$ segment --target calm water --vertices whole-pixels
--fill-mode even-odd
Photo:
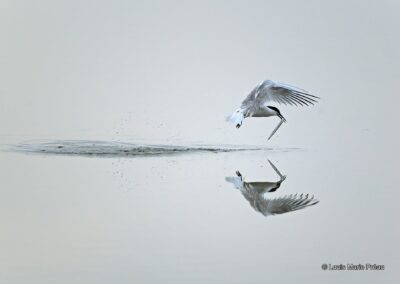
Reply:
[[[380,176],[363,160],[364,153],[359,153],[360,159],[346,159],[347,153],[340,153],[333,159],[330,153],[301,149],[264,149],[251,151],[215,152],[187,152],[179,154],[130,157],[115,154],[107,157],[48,153],[1,152],[2,165],[1,180],[6,186],[1,188],[0,214],[2,233],[0,237],[2,283],[144,283],[221,283],[298,282],[345,281],[349,283],[360,281],[393,281],[396,277],[396,267],[400,264],[396,252],[398,229],[394,217],[397,211],[393,183],[386,177]],[[239,187],[227,181],[239,171],[246,182],[275,182],[281,180],[269,163],[268,158],[281,174],[287,176],[275,192],[265,193],[264,198],[272,199],[294,194],[308,194],[321,202],[299,210],[279,215],[265,217],[244,197]],[[320,266],[326,264],[384,264],[386,271],[361,272],[353,271],[323,271]],[[122,146],[98,141],[94,147],[108,145],[108,150]],[[55,149],[50,142],[39,149]],[[76,146],[79,141],[71,147],[76,151],[82,149]],[[57,140],[59,146],[69,144]]]
[[[160,1],[69,1],[23,1],[0,1],[0,284],[99,284],[284,283],[399,283],[400,275],[398,214],[400,195],[398,110],[399,106],[400,26],[400,1],[322,1]],[[250,91],[265,78],[296,86],[322,98],[314,107],[278,106],[287,121],[268,142],[268,137],[278,123],[278,118],[247,118],[239,130],[225,121]],[[385,265],[385,271],[322,271],[321,265],[368,264]]]

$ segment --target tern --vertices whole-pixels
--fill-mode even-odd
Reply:
[[[313,105],[319,98],[302,89],[290,85],[269,80],[263,81],[254,88],[242,103],[240,107],[231,115],[227,119],[228,121],[233,122],[236,126],[236,128],[240,128],[245,118],[252,117],[267,117],[276,116],[281,119],[279,123],[269,136],[268,140],[272,137],[279,128],[286,120],[281,113],[279,109],[272,104],[279,104],[299,106],[304,106]]]
[[[303,209],[310,206],[317,204],[319,201],[308,194],[293,194],[272,198],[265,198],[263,194],[274,192],[280,187],[282,182],[285,180],[286,176],[282,175],[269,159],[268,161],[275,171],[280,177],[280,181],[272,182],[267,181],[263,182],[245,182],[243,177],[239,171],[236,171],[236,177],[226,177],[226,181],[234,184],[235,188],[239,189],[244,197],[250,204],[253,209],[266,217],[277,214],[281,214]]]

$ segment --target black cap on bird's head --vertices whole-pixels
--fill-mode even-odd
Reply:
[[[277,113],[277,116],[286,122],[286,120],[282,115],[279,110],[279,109],[273,106],[266,106]]]

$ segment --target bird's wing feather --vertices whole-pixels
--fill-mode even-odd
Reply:
[[[262,82],[253,89],[242,103],[241,108],[244,109],[253,106],[256,100],[256,94],[258,94],[259,89],[261,85],[264,82]]]
[[[312,95],[306,91],[299,88],[282,83],[275,82],[270,80],[265,80],[254,88],[251,92],[242,103],[242,107],[248,107],[256,105],[265,105],[271,102],[275,102],[280,104],[300,106],[304,106],[311,105],[317,102],[318,97]]]
[[[301,194],[299,195],[295,194],[293,195],[289,195],[272,199],[265,199],[265,204],[263,210],[264,215],[275,214],[280,214],[289,212],[302,209],[306,207],[314,205],[320,202],[307,194],[305,195]]]

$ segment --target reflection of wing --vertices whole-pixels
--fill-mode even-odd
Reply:
[[[318,98],[310,94],[306,91],[286,84],[276,82],[269,80],[265,80],[253,89],[243,102],[241,108],[248,108],[250,107],[264,105],[269,102],[275,102],[281,104],[286,104],[298,106],[299,105],[301,106],[305,105],[305,106],[314,104]]]
[[[320,202],[307,194],[306,195],[300,194],[288,195],[271,199],[264,198],[261,194],[250,188],[243,188],[241,191],[243,195],[249,202],[252,207],[257,211],[261,213],[265,216],[280,214],[302,209],[316,204]]]
[[[260,196],[259,196],[257,204],[257,210],[265,215],[269,215],[280,214],[302,209],[317,204],[319,201],[312,196],[311,195],[310,199],[308,194],[304,195],[303,194],[299,195],[295,194],[293,195],[289,195],[272,199],[266,199]]]

